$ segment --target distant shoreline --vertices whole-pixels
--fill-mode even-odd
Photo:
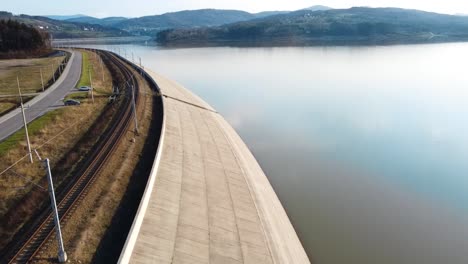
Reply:
[[[322,11],[314,11],[302,10],[285,14],[271,16],[264,18],[240,22],[214,27],[180,28],[164,30],[157,34],[157,42],[164,46],[216,46],[223,45],[246,46],[322,46],[339,45],[384,45],[407,44],[438,43],[468,41],[468,17],[460,17],[413,10],[394,8],[373,8],[357,7],[348,9],[337,9]]]
[[[415,38],[411,39],[383,38],[379,39],[337,38],[318,38],[314,39],[296,38],[284,38],[248,40],[233,40],[223,39],[201,40],[190,40],[170,41],[162,43],[150,37],[144,36],[139,37],[114,37],[92,38],[84,38],[56,39],[52,41],[53,47],[61,46],[85,44],[119,44],[142,43],[148,43],[152,45],[164,48],[191,48],[214,47],[269,47],[321,47],[344,46],[382,46],[405,45],[455,43],[468,42],[468,37],[458,38],[449,38],[438,37],[430,39]]]
[[[123,44],[139,42],[150,42],[154,41],[151,37],[145,36],[133,36],[129,37],[112,37],[90,38],[73,38],[55,39],[51,42],[55,46],[59,45],[74,44],[99,44],[106,43],[119,44]]]
[[[464,38],[455,38],[447,39],[443,38],[423,39],[376,39],[372,40],[366,39],[315,39],[311,40],[303,39],[284,39],[280,40],[276,39],[272,40],[252,40],[248,41],[242,40],[199,40],[177,41],[170,41],[162,43],[156,41],[158,46],[169,48],[185,48],[208,47],[317,47],[324,46],[322,47],[337,46],[382,46],[405,45],[431,44],[456,43],[468,42],[468,37]]]

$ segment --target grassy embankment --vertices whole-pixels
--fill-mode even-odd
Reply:
[[[42,91],[41,72],[42,71],[44,86],[53,82],[53,75],[57,70],[60,63],[66,57],[62,56],[58,57],[31,59],[9,60],[0,60],[0,116],[17,107],[20,102],[18,95],[17,80],[17,75],[20,83],[21,93],[26,94],[36,93]],[[23,100],[28,100],[32,98],[31,96],[24,96]]]
[[[80,80],[76,86],[78,88],[82,86],[89,86],[89,87],[93,86],[94,92],[94,97],[99,97],[104,96],[106,97],[110,95],[112,90],[104,90],[100,87],[99,82],[105,81],[106,77],[102,78],[101,66],[99,62],[97,63],[91,63],[91,61],[95,60],[97,56],[90,52],[84,52],[83,54],[82,72]],[[78,92],[67,95],[65,99],[74,99],[80,101],[89,97],[91,92]],[[93,82],[91,86],[90,77],[90,73]]]
[[[88,69],[89,69],[90,66],[89,61],[89,54],[87,53],[83,53],[83,54],[82,73],[81,78],[77,85],[77,87],[84,86],[90,86],[89,73]]]
[[[94,105],[89,98],[81,98],[81,106],[66,107],[52,111],[30,123],[28,127],[32,149],[39,147],[53,138],[51,142],[39,149],[40,155],[44,158],[49,158],[54,169],[60,160],[73,148],[93,124],[104,108],[107,103],[107,96],[112,90],[112,80],[109,71],[104,67],[105,82],[98,78],[93,78],[93,85],[102,93],[96,96]],[[43,192],[32,184],[39,184],[44,177],[44,170],[36,158],[34,164],[30,164],[28,159],[24,159],[7,173],[0,176],[0,238],[0,249],[4,246],[18,229],[23,225],[37,205],[19,203],[36,192]],[[25,155],[27,151],[24,130],[20,130],[4,141],[0,143],[0,171],[2,171]],[[90,65],[99,65],[99,57],[85,55],[85,64]],[[93,67],[92,73],[96,76],[102,76],[101,67]],[[63,179],[55,174],[57,187]],[[89,78],[84,75],[81,80]],[[83,51],[84,55],[91,52]]]

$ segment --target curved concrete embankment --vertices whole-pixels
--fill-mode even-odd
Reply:
[[[310,263],[305,252],[287,215],[263,171],[243,141],[223,117],[204,101],[178,84],[153,72],[146,71],[159,87],[163,100],[164,117],[162,136],[153,168],[141,203],[118,263]]]

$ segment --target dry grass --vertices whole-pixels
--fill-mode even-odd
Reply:
[[[19,97],[0,97],[0,116],[1,116],[18,107],[20,107],[20,105],[21,101]],[[22,96],[23,102],[26,102],[32,99],[34,97],[32,96]]]
[[[99,56],[94,53],[84,50],[82,50],[83,58],[82,70],[82,74],[80,80],[77,85],[77,87],[84,86],[91,86],[89,75],[91,72],[92,87],[94,88],[95,96],[109,96],[112,92],[112,88],[107,87],[103,87],[103,83],[107,83],[106,80],[109,80],[109,76],[106,75],[106,70],[104,65],[101,61]]]
[[[30,130],[30,139],[33,149],[37,148],[47,142],[52,138],[55,138],[51,142],[45,145],[38,150],[42,158],[50,158],[52,168],[63,158],[66,153],[70,151],[93,124],[104,108],[107,103],[107,98],[103,97],[96,97],[94,105],[89,98],[81,100],[82,104],[79,106],[67,107],[50,112],[43,118],[37,119],[29,124]],[[28,195],[34,190],[39,189],[33,184],[41,184],[41,180],[44,176],[44,170],[36,159],[34,164],[30,164],[28,159],[24,159],[10,171],[4,175],[0,175],[0,219],[6,220],[5,215],[17,206],[18,202]],[[9,166],[25,155],[27,151],[24,134],[17,136],[15,140],[5,141],[0,144],[0,150],[5,142],[9,142],[7,150],[0,154],[0,172]],[[21,227],[22,223],[16,226],[0,226],[1,247],[15,231]],[[104,68],[107,82],[97,81],[96,85],[105,92],[110,92],[112,85],[110,73]],[[61,179],[60,175],[55,175],[57,179],[57,185]],[[93,63],[93,59],[89,60]]]
[[[20,103],[17,79],[19,80],[21,91],[24,94],[31,94],[43,91],[42,90],[41,71],[44,85],[47,89],[47,84],[53,84],[53,75],[57,70],[60,63],[64,60],[65,56],[60,56],[60,57],[24,59],[0,60],[0,96],[12,96],[7,98],[0,98],[0,116],[7,113]],[[32,97],[22,99],[26,101]]]
[[[69,259],[69,263],[90,263],[95,253],[100,242],[111,222],[113,216],[122,200],[130,180],[132,174],[138,161],[138,157],[143,149],[149,131],[152,115],[152,105],[153,101],[150,89],[142,79],[138,78],[142,92],[140,95],[140,103],[138,107],[138,114],[140,121],[140,136],[137,137],[136,143],[132,143],[130,139],[134,138],[133,127],[126,133],[125,138],[118,147],[115,153],[111,158],[105,168],[113,168],[103,170],[86,197],[81,203],[77,210],[73,214],[71,219],[62,228],[66,249]],[[40,259],[51,259],[56,258],[57,246],[54,240],[49,240],[49,245]],[[45,260],[38,263],[50,263]]]
[[[95,68],[90,65],[89,62],[89,58],[88,53],[84,52],[82,54],[83,63],[82,64],[82,72],[80,80],[77,85],[77,87],[86,86],[91,86],[90,78],[89,74],[91,71],[93,77]]]
[[[41,77],[40,73],[42,70],[43,76],[44,84],[48,83],[52,78],[53,73],[57,70],[58,66],[63,60],[65,56],[45,58],[33,59],[7,60],[0,60],[0,95],[18,95],[17,82],[17,76],[18,76],[22,93],[34,93],[42,91]]]
[[[28,135],[36,135],[44,130],[48,124],[56,121],[56,116],[60,115],[64,111],[62,109],[58,110],[49,112],[35,120],[28,125]],[[0,157],[4,156],[17,146],[18,142],[23,141],[26,137],[25,129],[21,129],[0,143]]]
[[[10,111],[16,107],[17,105],[16,100],[12,99],[0,99],[0,116]]]

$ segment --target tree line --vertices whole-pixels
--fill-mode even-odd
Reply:
[[[48,33],[37,29],[31,26],[10,19],[8,20],[0,20],[0,52],[6,53],[7,52],[36,52],[42,50],[48,50],[50,47],[50,37]]]

